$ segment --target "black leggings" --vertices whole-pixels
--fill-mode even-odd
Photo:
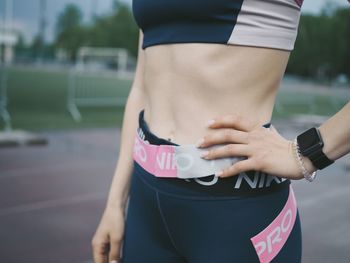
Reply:
[[[134,169],[131,180],[130,196],[126,219],[124,242],[122,249],[122,263],[231,263],[235,262],[242,263],[249,263],[260,262],[257,253],[250,239],[262,231],[277,217],[287,201],[290,189],[288,183],[284,182],[273,188],[249,195],[216,195],[211,192],[199,191],[198,188],[183,187],[174,181],[185,179],[163,178],[158,178],[144,170],[138,163],[134,162]],[[286,243],[271,262],[296,263],[301,262],[301,230],[298,212],[296,219]],[[206,189],[206,185],[201,186]]]

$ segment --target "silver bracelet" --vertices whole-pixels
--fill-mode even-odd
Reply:
[[[292,143],[292,144],[296,159],[299,165],[299,167],[305,179],[311,182],[316,178],[316,171],[315,171],[311,173],[307,170],[304,164],[301,153],[299,147],[296,137]]]

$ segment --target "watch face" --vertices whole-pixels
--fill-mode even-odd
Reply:
[[[316,128],[311,128],[313,129],[310,129],[298,136],[298,144],[302,153],[306,155],[311,152],[318,149],[323,147],[323,143],[321,137],[320,137]]]

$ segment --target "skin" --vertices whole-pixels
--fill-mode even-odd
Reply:
[[[208,120],[218,116],[230,114],[235,114],[249,120],[256,125],[261,125],[270,121],[275,97],[289,57],[289,52],[275,49],[217,44],[189,43],[181,44],[156,45],[145,49],[144,86],[146,97],[145,113],[144,117],[152,132],[161,137],[169,139],[179,144],[193,144],[202,136],[211,132],[205,125]]]
[[[94,263],[107,263],[120,258],[124,231],[125,210],[133,168],[132,149],[137,126],[137,118],[140,110],[145,109],[144,117],[151,131],[159,137],[169,139],[178,144],[195,144],[202,148],[221,143],[227,144],[210,152],[202,158],[211,159],[229,156],[246,156],[247,159],[223,170],[222,176],[234,176],[241,172],[249,170],[258,170],[292,179],[299,179],[303,178],[291,148],[291,142],[281,136],[275,128],[267,129],[261,126],[270,121],[277,92],[291,52],[283,50],[245,46],[199,43],[189,43],[156,45],[141,50],[143,36],[140,31],[138,60],[134,81],[127,101],[121,135],[121,143],[118,161],[103,215],[92,240]],[[324,151],[330,159],[336,160],[350,151],[350,103],[318,128],[325,142]],[[304,157],[305,166],[311,172],[315,169],[309,160]]]
[[[207,151],[202,157],[208,160],[231,156],[248,156],[246,160],[238,162],[224,170],[217,173],[217,176],[224,177],[237,175],[239,173],[251,170],[259,170],[282,177],[296,180],[304,178],[294,155],[292,145],[292,141],[287,140],[280,135],[276,129],[272,126],[271,130],[254,125],[246,119],[240,119],[240,117],[235,115],[227,115],[225,116],[220,116],[212,120],[208,121],[208,128],[215,130],[211,134],[203,137],[197,143],[198,148],[204,148],[216,144],[225,143],[226,145],[213,150]],[[332,160],[336,160],[350,152],[350,103],[347,103],[339,112],[320,126],[319,129],[324,142],[323,152]],[[316,170],[308,158],[302,157],[306,168],[310,173]]]

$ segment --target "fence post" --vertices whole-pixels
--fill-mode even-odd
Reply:
[[[12,131],[11,118],[7,108],[8,104],[7,89],[7,67],[5,63],[4,65],[0,65],[0,115],[4,122],[5,126],[4,125],[4,130],[7,132]]]
[[[102,79],[112,77],[115,79],[126,79],[133,76],[128,71],[128,64],[129,58],[127,50],[119,48],[101,48],[81,47],[78,52],[77,63],[69,70],[67,97],[67,107],[69,112],[75,121],[82,121],[82,113],[79,111],[80,107],[116,106],[125,105],[127,98],[119,96],[103,85]],[[107,66],[111,62],[117,62],[117,71],[112,70]]]
[[[77,70],[76,67],[77,66],[74,66],[70,68],[68,76],[68,89],[67,104],[68,110],[71,114],[74,120],[78,122],[81,121],[82,117],[78,108],[75,100],[76,96],[76,75],[75,71]]]

